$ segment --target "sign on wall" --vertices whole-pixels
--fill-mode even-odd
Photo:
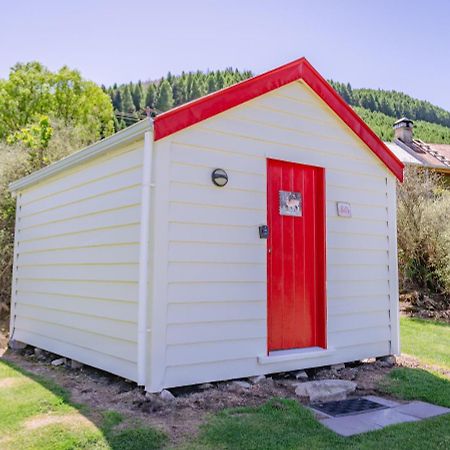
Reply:
[[[342,217],[346,217],[348,218],[352,217],[351,204],[347,202],[337,202],[337,210],[338,216]]]
[[[280,215],[289,216],[302,216],[302,200],[301,193],[297,192],[287,191],[279,191],[279,211]]]

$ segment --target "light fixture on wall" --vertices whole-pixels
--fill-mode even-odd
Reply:
[[[218,168],[213,171],[211,175],[212,181],[216,186],[220,187],[224,187],[228,182],[228,176],[225,170]]]

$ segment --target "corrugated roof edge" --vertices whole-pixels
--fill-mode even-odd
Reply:
[[[9,190],[14,193],[43,180],[71,167],[75,166],[98,156],[107,151],[118,146],[131,142],[146,132],[153,130],[153,119],[147,118],[139,122],[102,140],[72,154],[54,163],[27,176],[13,182],[9,186]]]

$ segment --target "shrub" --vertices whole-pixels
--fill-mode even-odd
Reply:
[[[398,244],[400,285],[402,289],[414,288],[423,289],[433,293],[441,293],[450,294],[450,191],[443,188],[442,178],[434,172],[408,166],[405,171],[405,179],[403,184],[399,185],[398,192]]]

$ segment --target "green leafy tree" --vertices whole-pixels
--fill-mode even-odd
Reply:
[[[162,111],[166,111],[170,109],[174,106],[174,102],[172,90],[171,86],[167,80],[163,80],[159,87],[155,106],[157,110]]]
[[[140,81],[134,86],[132,95],[135,108],[138,111],[142,109],[144,105],[144,104],[142,84]]]
[[[145,100],[145,106],[148,107],[153,108],[155,107],[157,94],[156,88],[154,84],[150,83],[147,89]]]
[[[122,102],[122,111],[128,113],[134,113],[136,110],[130,91],[128,84],[123,91]]]
[[[56,119],[61,120],[67,125],[75,126],[91,141],[96,140],[113,132],[113,111],[109,96],[93,82],[83,80],[79,72],[65,67],[54,73],[50,71],[37,61],[24,64],[17,64],[12,68],[7,80],[0,80],[0,139],[5,139],[24,128],[39,122],[41,116],[46,115],[52,120]]]

